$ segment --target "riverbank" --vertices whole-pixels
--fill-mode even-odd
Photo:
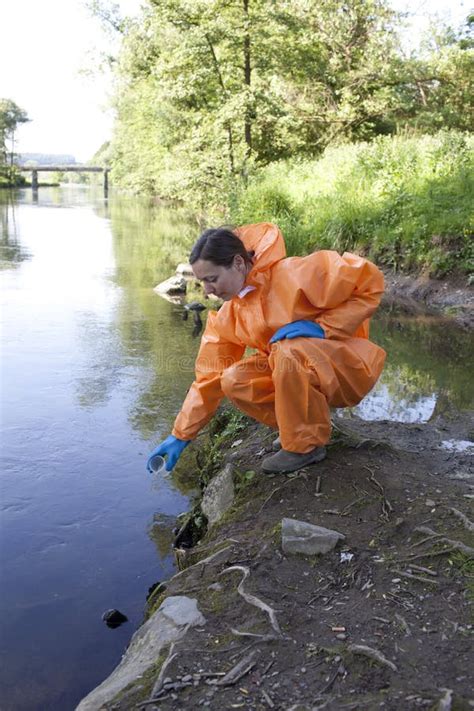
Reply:
[[[118,670],[79,705],[81,711],[101,708],[118,711],[135,708],[186,709],[203,707],[213,709],[362,709],[473,708],[468,669],[472,668],[473,536],[468,514],[474,493],[472,462],[473,413],[416,425],[337,418],[326,460],[293,475],[263,476],[258,464],[271,447],[272,431],[234,414],[202,444],[196,475],[208,480],[211,466],[232,479],[233,502],[193,549],[180,551],[180,560],[186,559],[186,566],[150,598],[148,623],[135,636]],[[285,517],[335,530],[344,536],[334,549],[322,555],[286,553],[282,547],[282,522]],[[201,617],[183,623],[173,643],[147,648],[147,638],[136,639],[179,597],[194,600]],[[137,643],[148,656],[145,667],[131,679],[129,662],[136,655]],[[452,705],[436,706],[441,699],[452,699]],[[156,702],[149,702],[154,686]]]
[[[465,277],[452,277],[444,279],[432,279],[426,273],[414,274],[404,274],[384,269],[385,285],[385,293],[383,299],[383,303],[390,308],[402,309],[411,314],[433,313],[453,321],[458,325],[466,329],[474,329],[474,287],[468,283]]]

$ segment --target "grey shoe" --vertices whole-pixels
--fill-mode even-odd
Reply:
[[[307,453],[296,453],[281,449],[277,453],[265,458],[262,463],[262,471],[266,473],[283,473],[296,471],[306,466],[323,460],[326,456],[326,448],[319,446]]]
[[[276,452],[280,450],[281,448],[281,443],[280,436],[279,436],[274,440],[272,442],[272,451]]]

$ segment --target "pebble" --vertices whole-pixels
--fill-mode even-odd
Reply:
[[[428,499],[425,501],[425,505],[429,507],[433,507],[436,506],[436,502],[430,499]]]
[[[336,639],[341,640],[343,641],[347,639],[348,635],[344,633],[339,633],[336,635]]]

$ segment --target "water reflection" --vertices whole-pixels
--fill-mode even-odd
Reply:
[[[371,337],[387,351],[387,361],[382,377],[374,389],[354,411],[363,418],[369,420],[386,419],[401,422],[424,422],[453,408],[466,409],[472,407],[474,400],[474,382],[471,376],[474,366],[473,335],[440,318],[430,317],[409,317],[381,311],[374,320]]]
[[[146,587],[174,572],[170,547],[172,522],[188,505],[187,497],[195,485],[195,447],[186,449],[173,476],[152,483],[144,470],[148,450],[168,434],[193,375],[198,342],[180,308],[157,296],[152,287],[172,274],[177,263],[184,260],[200,228],[185,215],[135,198],[113,196],[105,202],[101,194],[76,186],[68,190],[40,189],[36,206],[29,191],[19,192],[20,203],[0,202],[3,270],[2,282],[4,426],[2,482],[2,561],[4,577],[0,613],[4,665],[0,670],[3,709],[67,709],[110,671],[120,658],[134,624],[141,622]],[[465,332],[438,322],[380,313],[373,324],[372,337],[388,351],[387,365],[380,383],[359,408],[363,416],[419,422],[448,407],[464,408],[473,405],[472,340]],[[105,635],[100,613],[116,605],[123,608],[132,623]]]
[[[29,252],[25,250],[20,241],[19,231],[16,216],[16,205],[13,192],[6,190],[0,190],[0,270],[12,268],[29,258]]]

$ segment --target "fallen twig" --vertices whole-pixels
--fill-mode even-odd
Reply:
[[[374,660],[383,665],[387,666],[394,671],[397,672],[398,670],[395,664],[389,660],[379,651],[373,648],[363,645],[350,644],[348,647],[348,651],[353,652],[351,653],[362,655]]]
[[[405,572],[397,569],[393,569],[392,572],[403,577],[421,582],[426,583],[437,585],[439,584],[439,581],[428,578],[424,578],[424,577]]]
[[[280,636],[272,635],[264,635],[250,632],[240,631],[234,628],[231,628],[231,631],[234,635],[242,637],[248,637],[253,638],[262,642],[275,640],[280,638]]]
[[[262,673],[262,677],[263,679],[268,672],[275,662],[275,661],[276,660],[272,659],[265,668],[263,672]]]
[[[275,705],[271,698],[268,694],[263,688],[262,690],[262,694],[266,702],[270,708],[274,708]]]
[[[382,505],[382,514],[384,519],[387,520],[389,519],[389,515],[393,512],[393,508],[390,502],[387,498],[385,494],[385,490],[383,486],[379,483],[374,474],[372,470],[365,464],[365,468],[370,472],[371,476],[367,481],[373,482],[378,488],[380,492],[381,501]]]
[[[457,517],[462,521],[464,525],[470,532],[474,532],[474,523],[470,521],[466,515],[462,512],[455,508],[449,506],[449,510]]]
[[[444,536],[441,534],[436,534],[427,537],[417,542],[413,543],[410,547],[411,548],[417,547],[422,545],[427,542],[432,541],[432,540],[441,538]]]
[[[414,564],[409,567],[420,572],[422,572],[434,577],[435,577],[439,574],[437,572],[425,567]]]
[[[255,655],[255,650],[245,657],[228,672],[224,677],[213,684],[216,686],[228,686],[236,683],[254,667],[256,662],[252,660]]]
[[[220,575],[235,571],[239,571],[243,573],[243,577],[237,588],[238,593],[250,604],[257,607],[267,613],[272,627],[280,638],[282,633],[277,620],[275,610],[267,604],[252,594],[246,592],[243,588],[244,582],[250,574],[249,567],[237,565],[228,568],[221,572]]]
[[[409,558],[398,559],[397,563],[407,562],[405,563],[410,563],[415,560],[419,559],[436,557],[442,555],[454,552],[456,550],[452,548],[447,548],[441,551],[429,552],[424,553],[410,556]]]
[[[320,493],[321,487],[321,476],[318,476],[316,482],[316,494]]]
[[[474,548],[468,546],[460,541],[451,539],[445,536],[444,536],[439,540],[445,542],[454,548],[458,550],[466,555],[470,557],[474,557]],[[429,535],[437,535],[435,531],[425,526],[419,526],[414,530],[421,533],[425,533]]]
[[[167,668],[173,660],[177,655],[177,653],[174,653],[175,643],[173,642],[170,646],[168,655],[166,659],[163,663],[156,681],[152,689],[150,697],[150,702],[160,693],[161,689],[162,691],[164,674]]]

